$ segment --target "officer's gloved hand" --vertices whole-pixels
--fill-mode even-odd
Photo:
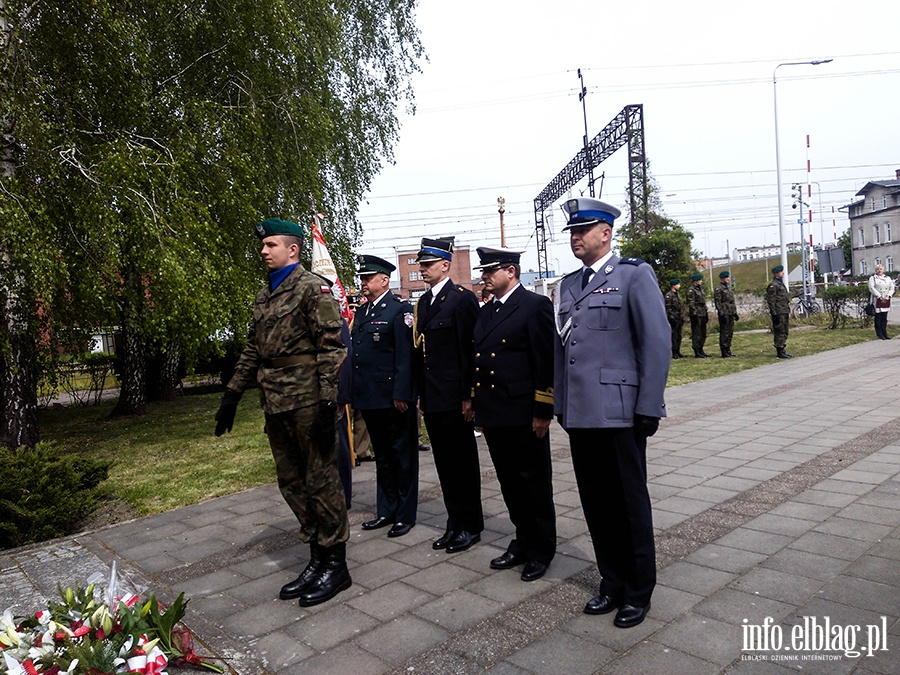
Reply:
[[[634,425],[635,433],[645,438],[652,437],[658,429],[659,423],[659,418],[646,416],[636,413],[634,416]]]
[[[739,317],[737,313],[735,313],[734,315],[733,313],[733,318],[735,321],[739,321]]]
[[[320,446],[325,447],[332,445],[335,439],[337,411],[337,405],[335,401],[320,401],[318,411],[316,415],[308,429],[308,434],[311,439],[317,442]]]
[[[238,403],[243,395],[230,389],[226,389],[221,402],[220,407],[215,416],[216,426],[214,435],[218,437],[232,430]]]

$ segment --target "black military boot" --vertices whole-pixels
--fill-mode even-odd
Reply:
[[[700,347],[699,352],[700,358],[710,358],[708,354],[706,354],[704,350],[701,348]]]
[[[346,543],[339,543],[327,548],[322,549],[322,561],[317,578],[307,586],[300,596],[299,605],[303,607],[318,605],[329,600],[339,593],[353,585],[346,563]]]
[[[777,348],[777,358],[784,359],[788,359],[793,358],[793,356],[787,353],[785,349],[783,348]]]
[[[322,563],[322,548],[314,541],[310,541],[310,559],[308,564],[301,574],[294,580],[283,586],[279,594],[279,598],[283,600],[294,599],[300,597],[305,589],[318,577]]]
[[[678,359],[682,358],[682,355],[680,353],[674,352],[672,355],[672,359]]]

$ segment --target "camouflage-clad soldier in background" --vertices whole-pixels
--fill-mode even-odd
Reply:
[[[702,287],[703,275],[695,272],[691,277],[692,286],[687,291],[686,296],[692,336],[692,347],[696,358],[709,358],[704,351],[704,347],[707,333],[708,313],[705,293]]]
[[[303,244],[303,230],[295,223],[269,218],[255,228],[262,243],[261,254],[269,270],[269,285],[256,296],[248,340],[216,416],[216,436],[231,430],[240,396],[256,380],[281,493],[300,523],[300,538],[310,544],[310,561],[299,577],[281,588],[280,599],[299,598],[301,607],[323,603],[352,584],[346,564],[345,544],[350,534],[345,497],[338,473],[337,436],[337,393],[339,370],[347,352],[341,338],[341,313],[328,280],[303,268],[298,261]]]
[[[734,295],[729,286],[730,273],[726,270],[719,274],[720,283],[714,292],[714,303],[718,315],[719,329],[719,342],[722,358],[737,357],[731,350],[731,346],[733,335],[734,324],[738,319]]]
[[[680,349],[682,340],[683,318],[683,305],[679,294],[680,286],[680,278],[674,278],[669,281],[671,288],[669,292],[665,294],[665,303],[667,319],[671,327],[672,343],[672,359],[678,359],[683,358]]]
[[[766,300],[771,317],[774,347],[776,348],[777,358],[793,358],[785,350],[789,329],[789,310],[790,294],[784,283],[784,269],[782,265],[778,265],[772,268],[773,280],[767,285]]]

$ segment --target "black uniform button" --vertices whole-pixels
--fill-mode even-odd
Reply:
[[[580,310],[580,305],[576,305],[575,310]]]
[[[577,343],[578,342],[574,340],[571,342],[571,346],[575,346]]]
[[[575,364],[576,360],[573,358],[571,359],[570,360],[570,364]]]

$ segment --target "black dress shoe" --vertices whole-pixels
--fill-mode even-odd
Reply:
[[[531,560],[526,563],[520,578],[524,581],[533,581],[543,577],[548,568],[548,565],[537,561]]]
[[[409,533],[415,523],[406,523],[396,522],[391,528],[388,533],[387,537],[400,537],[405,535]]]
[[[624,604],[619,610],[614,619],[614,625],[621,628],[628,628],[636,626],[643,622],[650,608],[649,604],[645,607],[637,607],[632,605]]]
[[[490,568],[500,570],[509,569],[518,565],[526,562],[525,558],[521,556],[515,555],[509,551],[507,551],[500,556],[491,560],[490,563]]]
[[[584,607],[584,613],[594,615],[606,614],[618,608],[621,603],[614,600],[610,596],[601,594],[591,599]]]
[[[384,527],[393,523],[393,519],[386,517],[379,516],[372,520],[366,521],[361,524],[362,530],[373,530],[378,529]]]
[[[446,549],[447,553],[452,553],[464,551],[470,548],[471,546],[480,541],[480,533],[472,533],[462,530],[457,533],[455,537],[447,543]]]
[[[422,443],[418,444],[418,451],[421,452],[428,452],[432,451],[430,445]]]
[[[455,531],[447,530],[440,538],[434,541],[432,545],[433,549],[438,550],[446,548],[449,542],[456,538],[459,533]]]

